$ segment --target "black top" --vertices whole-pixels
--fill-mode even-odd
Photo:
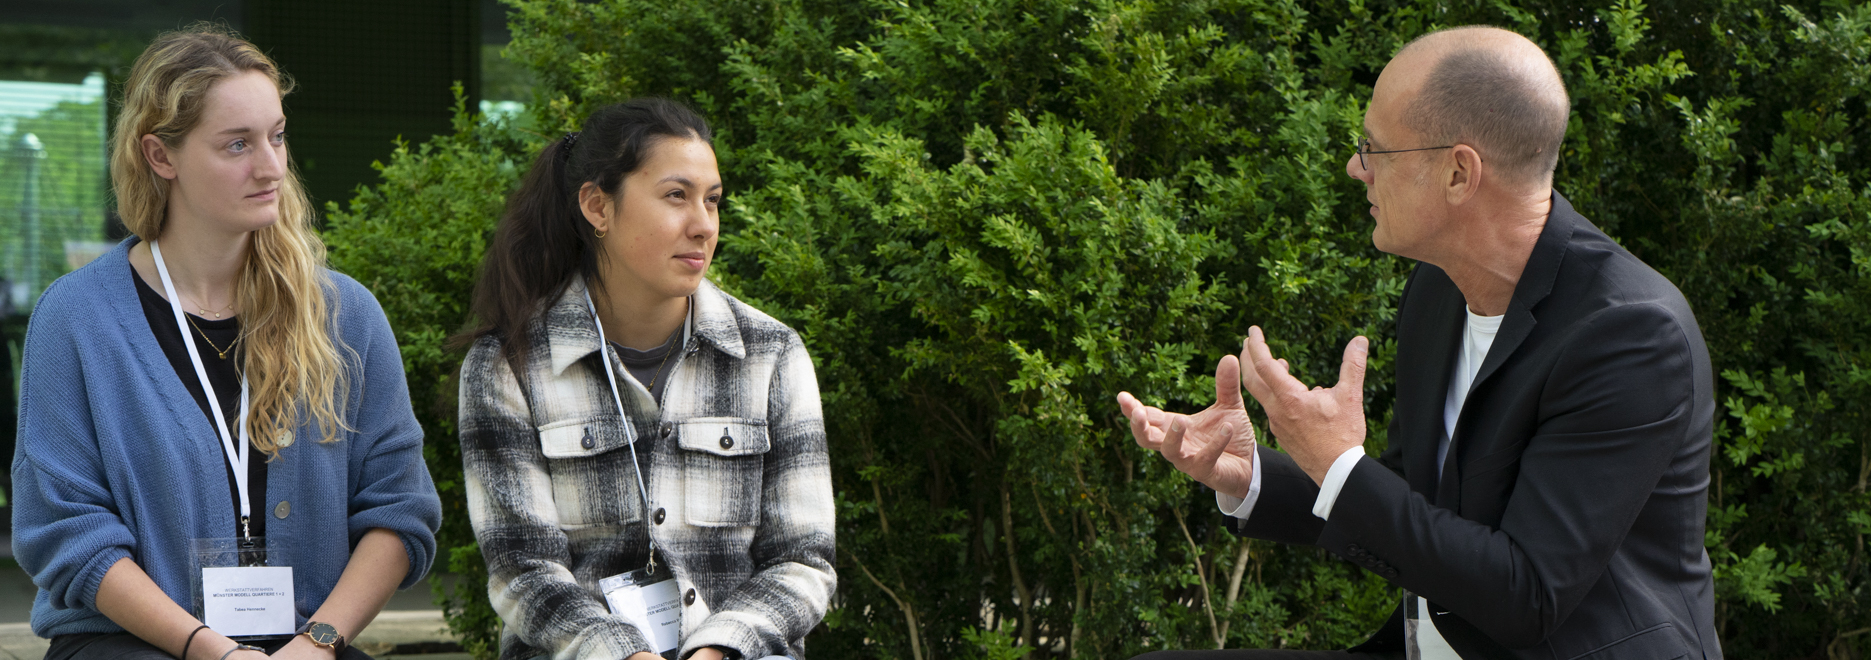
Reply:
[[[229,431],[239,438],[240,375],[239,368],[245,348],[234,346],[240,331],[238,319],[208,320],[188,314],[190,333],[226,419]],[[153,334],[168,360],[212,426],[213,414],[185,347],[170,304],[132,269],[131,273],[147,320]],[[253,536],[265,536],[266,454],[251,449],[248,467],[249,499],[252,513],[249,525]],[[213,452],[228,481],[229,495],[235,518],[230,521],[231,536],[239,536],[239,497],[231,466],[217,434],[213,441]],[[218,355],[222,349],[227,349],[225,360]]]

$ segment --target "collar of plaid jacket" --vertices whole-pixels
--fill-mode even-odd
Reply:
[[[543,328],[535,328],[535,343],[546,347],[551,360],[552,373],[557,376],[572,364],[599,350],[600,342],[595,323],[585,305],[586,284],[581,276],[575,275],[562,294],[536,322],[543,324]],[[713,283],[704,279],[692,297],[692,335],[702,341],[710,344],[722,353],[741,360],[746,354],[738,322],[725,297]]]

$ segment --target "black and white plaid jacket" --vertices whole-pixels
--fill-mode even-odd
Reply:
[[[834,589],[834,507],[821,407],[813,367],[796,332],[704,281],[692,298],[690,330],[669,373],[661,409],[608,350],[628,419],[620,421],[599,355],[600,343],[580,279],[528,326],[532,346],[519,379],[493,335],[476,341],[463,366],[460,393],[460,429],[470,518],[488,567],[490,599],[504,623],[501,658],[620,659],[649,648],[642,633],[609,611],[598,589],[599,579],[645,566],[648,534],[654,539],[659,560],[671,568],[683,595],[681,655],[709,645],[733,650],[746,659],[781,654],[803,659],[803,638],[823,617]],[[635,450],[651,495],[647,524],[630,463]]]

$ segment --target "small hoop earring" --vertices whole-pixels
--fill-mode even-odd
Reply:
[[[606,231],[594,228],[594,237],[601,239],[605,237]]]

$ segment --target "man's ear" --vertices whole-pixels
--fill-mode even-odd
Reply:
[[[611,196],[607,194],[594,182],[585,182],[581,187],[578,194],[578,205],[583,216],[596,232],[608,232],[612,225],[611,210]]]
[[[142,153],[153,172],[163,179],[172,180],[177,179],[177,171],[175,166],[171,161],[168,149],[159,138],[150,133],[141,137],[139,144]]]
[[[1446,200],[1450,206],[1458,206],[1477,195],[1486,173],[1486,168],[1477,151],[1465,144],[1457,144],[1452,149],[1452,165],[1444,191]]]

